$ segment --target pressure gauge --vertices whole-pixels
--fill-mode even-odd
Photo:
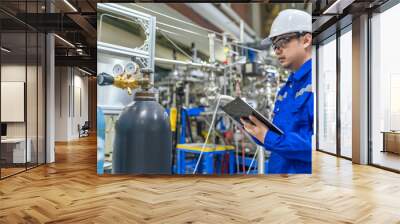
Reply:
[[[125,72],[130,75],[134,75],[136,73],[137,69],[137,64],[131,62],[129,63],[125,66]]]
[[[124,69],[122,65],[120,64],[116,64],[113,68],[113,74],[114,76],[121,75],[124,73]]]

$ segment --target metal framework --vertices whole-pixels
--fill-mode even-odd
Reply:
[[[152,69],[154,72],[155,45],[156,27],[156,17],[149,15],[143,13],[121,5],[113,3],[99,3],[97,6],[99,10],[107,13],[100,15],[100,23],[98,33],[97,49],[101,52],[117,54],[127,56],[133,56],[138,57],[146,67]],[[102,31],[102,25],[104,16],[116,17],[108,13],[112,13],[124,17],[122,19],[139,24],[144,31],[146,38],[142,46],[134,48],[130,48],[110,43],[103,42],[101,41]],[[153,84],[154,80],[153,74],[151,77],[151,81]],[[117,17],[118,19],[122,18]]]

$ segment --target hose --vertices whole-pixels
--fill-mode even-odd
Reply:
[[[253,157],[248,170],[247,173],[248,175],[250,173],[251,169],[257,155],[258,151],[257,149]]]
[[[246,174],[245,161],[245,149],[244,140],[240,141],[242,142],[241,147],[242,145],[242,170],[243,174]]]
[[[214,125],[216,118],[217,112],[219,108],[220,100],[221,102],[221,98],[219,95],[217,102],[213,115],[212,119],[211,124],[208,131],[205,142],[203,144],[202,149],[200,153],[199,157],[196,163],[196,165],[194,169],[193,174],[196,174],[199,164],[202,158],[203,153],[208,141],[209,137],[214,126]]]

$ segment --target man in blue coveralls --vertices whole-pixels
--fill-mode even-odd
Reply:
[[[313,102],[312,81],[311,66],[312,38],[311,17],[307,12],[291,9],[280,12],[273,22],[268,40],[272,41],[272,45],[280,64],[285,68],[293,71],[285,85],[280,89],[277,96],[273,113],[273,123],[281,129],[285,134],[281,135],[269,130],[266,126],[254,117],[250,116],[251,122],[247,122],[242,119],[242,122],[246,131],[251,134],[258,144],[263,146],[271,152],[268,168],[268,173],[282,174],[311,173],[312,169],[312,146],[313,124]]]

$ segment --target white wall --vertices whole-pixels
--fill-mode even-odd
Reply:
[[[14,64],[9,64],[7,65],[2,65],[1,68],[1,81],[11,81],[26,82],[25,78],[26,70],[25,63],[24,65]],[[10,137],[25,137],[25,123],[23,122],[10,122],[12,123],[7,123],[7,136]],[[7,110],[7,108],[1,108],[1,110]]]
[[[68,69],[67,67],[56,67],[55,72],[55,126],[56,124],[55,133],[55,141],[67,141],[68,137],[68,127],[67,123],[68,121],[67,117],[69,116],[68,111],[68,102],[69,98],[68,93],[69,82]]]
[[[73,117],[71,127],[72,127],[71,134],[73,138],[77,138],[79,134],[77,128],[78,124],[83,125],[85,121],[88,121],[88,78],[85,76],[81,76],[85,74],[78,71],[79,73],[80,74],[76,74],[77,70],[75,70],[74,81],[74,85],[75,87],[73,92],[74,96],[73,95],[74,103],[74,107],[72,110],[73,114],[72,112]]]
[[[22,122],[6,122],[7,126],[7,138],[24,138],[25,134],[29,140],[32,156],[32,161],[35,162],[38,157],[40,163],[44,163],[45,138],[44,140],[45,131],[44,128],[45,124],[44,109],[44,74],[42,71],[42,67],[22,64],[15,63],[11,64],[3,64],[1,67],[1,82],[24,82],[26,85],[26,106],[22,107],[20,112],[25,113],[26,111],[26,120]],[[8,111],[13,109],[9,107],[1,108],[2,112],[7,111],[9,113],[13,111]],[[19,94],[24,94],[23,90]],[[8,97],[3,95],[2,95],[2,97]]]
[[[78,128],[78,124],[83,125],[85,121],[88,121],[88,78],[81,72],[78,69],[70,67],[56,67],[55,100],[55,124],[56,126],[55,141],[68,141],[76,139],[79,137]]]
[[[27,69],[29,74],[29,72],[34,68],[31,66],[26,67],[24,63],[24,65],[16,64],[6,64],[1,66],[1,81],[20,82],[26,82],[25,78],[26,74],[26,68]],[[25,123],[27,122],[7,122],[7,136],[10,137],[25,137]],[[29,92],[27,93],[28,97],[33,96],[33,93],[29,94]],[[28,117],[29,122],[33,118],[29,117]],[[1,108],[1,110],[7,110],[7,108]]]

